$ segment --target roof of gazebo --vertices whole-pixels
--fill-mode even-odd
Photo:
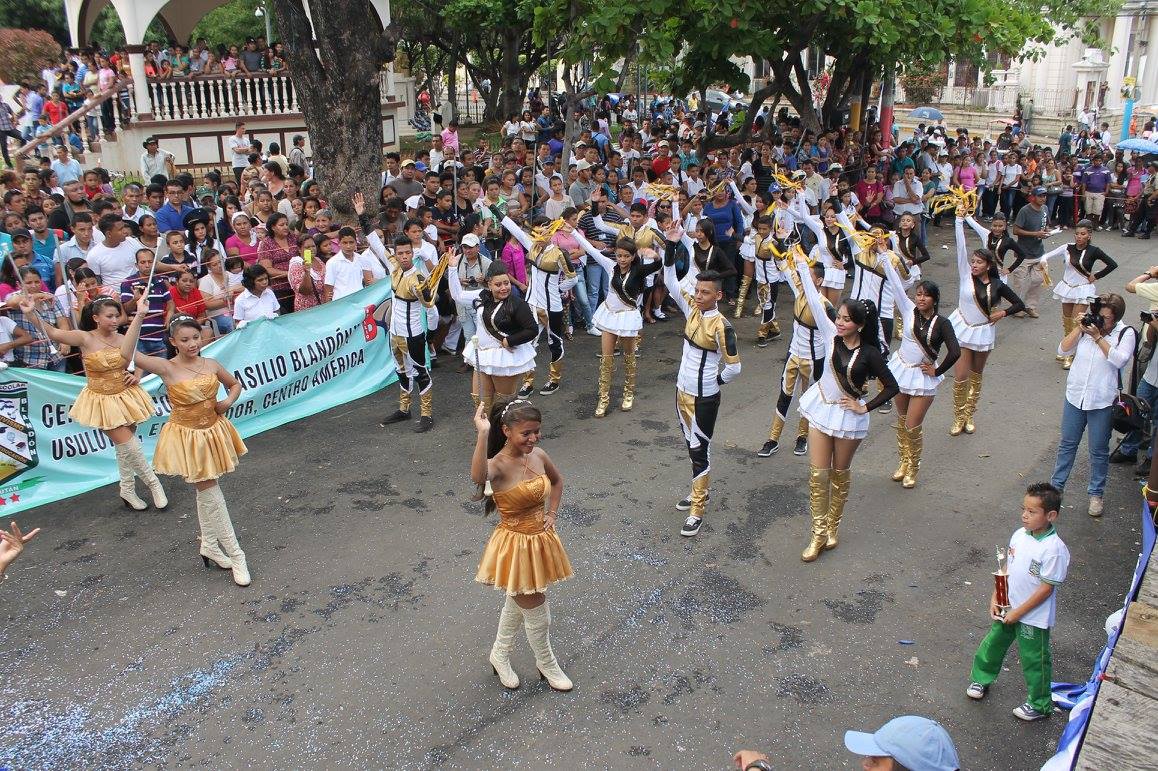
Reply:
[[[188,42],[196,25],[209,12],[228,3],[232,0],[65,0],[69,30],[74,46],[83,46],[89,44],[92,28],[98,15],[108,5],[113,5],[121,21],[127,43],[131,45],[138,45],[143,42],[145,32],[154,19],[158,18],[173,39],[182,43]],[[387,24],[390,17],[389,0],[370,0],[381,21]]]

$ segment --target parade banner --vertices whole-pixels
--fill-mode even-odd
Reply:
[[[392,295],[388,279],[337,301],[274,319],[261,319],[208,345],[202,355],[217,360],[238,379],[244,390],[227,415],[245,438],[374,393],[397,380],[388,332],[374,321]],[[73,422],[68,413],[85,383],[83,376],[12,367],[0,373],[0,517],[6,517],[117,481],[114,448],[105,433]],[[136,428],[147,457],[151,458],[159,431],[171,412],[164,386],[157,376],[144,376],[140,384],[153,397],[156,416]]]

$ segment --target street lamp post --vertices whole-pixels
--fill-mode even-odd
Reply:
[[[265,0],[261,4],[254,9],[254,16],[263,19],[265,27],[267,44],[272,45],[273,41],[271,23],[271,17],[266,6]]]

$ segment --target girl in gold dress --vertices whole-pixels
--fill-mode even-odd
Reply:
[[[162,485],[145,457],[135,432],[137,424],[153,416],[156,411],[152,399],[138,384],[137,378],[126,369],[134,354],[137,341],[146,313],[137,313],[124,336],[117,331],[124,315],[120,303],[110,297],[99,297],[81,310],[79,330],[62,330],[44,323],[31,298],[21,301],[21,309],[46,336],[55,343],[80,348],[87,381],[69,414],[77,423],[102,430],[114,445],[120,480],[120,496],[126,507],[139,511],[149,507],[135,492],[135,477],[140,477],[149,488],[154,506],[160,511],[168,507],[168,500]]]
[[[478,436],[471,463],[471,478],[478,485],[486,487],[486,513],[499,512],[500,520],[486,547],[475,580],[502,590],[508,595],[501,612],[497,635],[488,660],[505,688],[518,689],[520,682],[510,663],[509,653],[520,622],[523,626],[541,677],[556,691],[569,691],[574,686],[557,662],[549,638],[551,616],[545,593],[548,585],[571,576],[571,566],[554,526],[562,495],[562,476],[545,452],[537,447],[541,426],[541,413],[528,400],[512,397],[498,398],[488,414],[480,404],[474,418]]]
[[[202,335],[201,326],[193,316],[181,315],[171,321],[168,328],[169,339],[178,353],[172,360],[138,354],[137,361],[141,368],[160,377],[166,386],[171,406],[170,418],[161,429],[154,456],[154,466],[160,474],[180,476],[195,487],[200,537],[200,554],[207,569],[213,564],[222,569],[230,569],[237,586],[248,586],[251,581],[244,553],[239,546],[218,478],[236,468],[238,457],[248,451],[233,425],[224,415],[241,394],[242,386],[218,361],[201,357]],[[218,401],[217,396],[220,384],[227,388],[226,398]]]

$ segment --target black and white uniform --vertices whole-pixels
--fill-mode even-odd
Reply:
[[[907,291],[917,284],[921,279],[921,272],[920,265],[930,259],[930,255],[924,243],[920,241],[919,234],[914,230],[906,236],[898,232],[890,233],[890,240],[893,251],[904,260],[908,275],[902,282],[903,288]],[[899,302],[893,290],[894,304]]]
[[[835,322],[827,316],[819,291],[812,283],[808,267],[801,259],[796,265],[801,284],[820,333],[829,340],[827,359],[819,378],[802,397],[798,411],[811,425],[827,435],[835,438],[862,439],[868,435],[869,413],[885,402],[894,398],[899,391],[896,381],[879,348],[861,345],[851,351],[837,333]],[[846,396],[867,406],[864,415],[844,408],[838,401]],[[866,402],[866,384],[873,379],[879,379],[883,387],[874,398]]]
[[[703,517],[710,485],[710,447],[720,403],[720,386],[739,375],[741,367],[736,336],[732,326],[718,309],[701,312],[690,295],[683,291],[674,265],[674,244],[669,244],[663,278],[672,298],[685,317],[683,348],[677,378],[677,411],[692,467],[691,506],[689,514],[695,517]]]
[[[590,258],[599,264],[609,275],[610,290],[593,315],[593,323],[600,330],[621,337],[637,337],[643,325],[640,305],[646,286],[646,279],[662,269],[663,263],[660,257],[650,260],[636,259],[625,275],[621,270],[617,262],[606,257],[598,250],[577,230],[575,236]]]
[[[895,377],[901,392],[911,396],[933,396],[944,375],[954,364],[960,356],[960,348],[951,322],[945,317],[935,313],[929,320],[918,311],[914,302],[904,292],[903,284],[899,274],[891,264],[886,262],[884,266],[887,279],[893,287],[901,322],[901,343],[888,362],[889,368]],[[942,345],[946,348],[946,356],[936,368],[934,377],[927,375],[919,368],[924,364],[935,364]]]
[[[822,287],[843,290],[847,279],[848,271],[853,265],[852,251],[847,234],[838,227],[835,233],[825,228],[820,217],[809,214],[802,219],[803,223],[812,230],[817,239],[817,243],[812,249],[809,255],[810,260],[815,261],[819,260],[825,267],[825,275],[822,281]]]
[[[468,341],[463,351],[464,360],[483,374],[498,377],[522,375],[534,368],[535,350],[533,342],[539,334],[539,328],[531,309],[525,301],[513,295],[500,302],[482,302],[481,295],[484,290],[467,290],[462,287],[456,268],[450,273],[449,290],[454,302],[473,305],[477,324],[476,337]],[[503,339],[507,342],[507,348],[502,345]]]
[[[1017,269],[1027,257],[1021,246],[1010,235],[1008,229],[999,236],[978,223],[970,214],[965,220],[979,237],[983,243],[983,247],[995,255],[1002,273],[1001,280],[1007,283],[1006,275]],[[1006,266],[1006,257],[1011,250],[1016,255],[1012,265]]]
[[[1024,304],[1008,285],[1000,281],[984,281],[979,277],[973,277],[969,262],[969,252],[966,248],[962,218],[955,218],[955,234],[959,280],[959,304],[950,317],[960,346],[973,351],[984,352],[992,350],[995,345],[995,325],[989,321],[989,316],[1003,298],[1011,305],[1005,310],[1008,316],[1024,310]]]
[[[1046,265],[1050,259],[1061,255],[1065,257],[1063,278],[1054,284],[1053,291],[1054,297],[1062,302],[1088,305],[1097,295],[1095,281],[1104,277],[1117,268],[1117,263],[1098,247],[1091,243],[1084,249],[1080,249],[1074,243],[1060,246],[1042,256],[1041,262]],[[1094,266],[1100,262],[1106,266],[1095,273]]]

